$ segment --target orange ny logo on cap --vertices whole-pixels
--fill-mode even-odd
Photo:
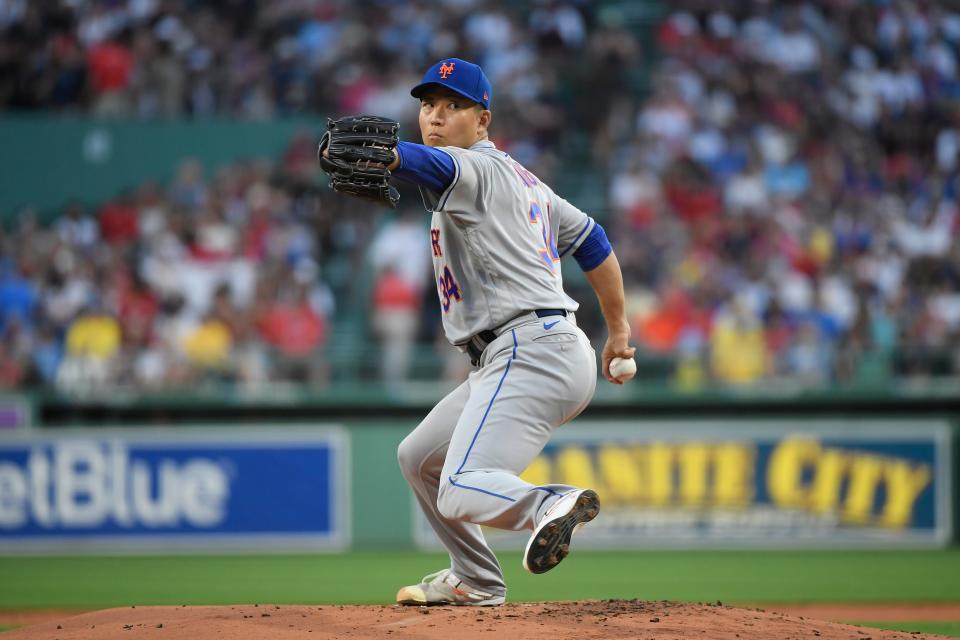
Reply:
[[[456,63],[450,62],[443,62],[439,70],[439,74],[442,79],[446,79],[453,71]]]

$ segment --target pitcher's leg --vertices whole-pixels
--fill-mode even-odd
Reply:
[[[440,472],[444,463],[451,436],[469,395],[470,380],[458,387],[437,404],[415,430],[410,433],[399,446],[398,457],[401,470],[411,487],[422,511],[439,539],[450,555],[452,569],[459,578],[469,585],[496,595],[505,595],[506,589],[501,569],[496,557],[485,541],[478,525],[460,521],[450,520],[442,516],[437,508]]]
[[[596,377],[593,351],[574,327],[568,341],[537,342],[538,327],[515,331],[516,342],[499,351],[471,380],[470,394],[451,439],[439,485],[439,511],[445,517],[513,530],[532,529],[546,510],[564,494],[577,488],[563,485],[536,487],[517,477],[542,450],[555,428],[579,412],[593,394]]]

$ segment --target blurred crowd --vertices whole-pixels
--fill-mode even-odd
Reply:
[[[104,203],[89,213],[79,203],[70,204],[50,226],[38,225],[36,214],[25,210],[0,239],[0,387],[47,387],[79,392],[126,388],[148,390],[195,388],[210,383],[230,382],[255,390],[284,380],[323,385],[330,373],[322,354],[336,310],[335,300],[349,285],[345,278],[331,278],[331,273],[357,271],[361,265],[336,263],[362,254],[357,246],[371,219],[352,215],[341,200],[318,190],[312,175],[315,163],[312,139],[302,139],[306,146],[295,140],[280,163],[253,161],[228,166],[209,176],[197,161],[185,160],[170,185],[149,184]]]
[[[280,164],[241,163],[208,176],[196,162],[186,161],[170,185],[151,184],[89,209],[77,202],[63,209],[52,226],[40,225],[34,212],[21,212],[3,234],[0,291],[0,387],[47,385],[72,390],[116,388],[163,389],[224,380],[254,386],[292,380],[322,385],[330,377],[331,356],[347,334],[361,333],[353,348],[380,341],[384,356],[356,365],[363,352],[341,353],[338,363],[360,374],[401,381],[411,374],[417,342],[441,345],[426,240],[427,221],[415,191],[404,191],[405,209],[396,220],[360,203],[319,190],[310,136],[296,139]],[[0,108],[145,119],[219,116],[259,119],[308,114],[376,113],[400,119],[405,138],[418,140],[417,103],[408,92],[435,59],[456,54],[482,63],[494,83],[498,143],[541,174],[550,173],[572,123],[581,131],[602,126],[606,97],[620,90],[619,78],[638,55],[635,39],[610,12],[592,10],[585,1],[533,2],[506,8],[494,1],[364,2],[307,0],[192,2],[185,0],[67,0],[40,2],[0,0]],[[449,377],[462,377],[466,367],[454,350],[438,346]],[[356,327],[348,312],[356,295],[366,295],[367,326]],[[367,287],[361,281],[365,271],[374,274]],[[329,343],[333,323],[342,331]]]
[[[606,226],[624,270],[630,318],[641,361],[640,376],[669,378],[683,389],[708,384],[824,384],[960,374],[960,217],[957,212],[960,141],[960,14],[923,0],[836,0],[779,2],[691,0],[669,2],[657,28],[642,30],[635,20],[636,3],[541,0],[512,4],[483,0],[429,2],[108,0],[0,1],[0,110],[31,109],[140,118],[228,116],[257,119],[306,114],[374,113],[398,118],[405,138],[417,140],[416,103],[408,93],[426,66],[452,54],[482,63],[494,86],[492,139],[565,196],[564,168],[601,178],[605,206],[588,211]],[[254,387],[292,380],[322,386],[340,364],[330,356],[348,332],[382,348],[379,357],[351,370],[395,382],[416,375],[418,352],[447,363],[444,375],[454,380],[465,373],[466,359],[441,344],[424,215],[415,191],[403,191],[403,208],[394,216],[329,193],[315,169],[313,139],[305,133],[278,162],[241,162],[212,174],[187,160],[169,185],[150,184],[93,207],[72,203],[48,227],[27,211],[3,231],[0,256],[0,387],[114,388],[164,389],[224,380]],[[577,319],[599,344],[605,338],[597,304],[582,278],[571,277],[568,288],[584,305]],[[644,33],[655,39],[656,59],[644,59]],[[348,309],[367,309],[364,318],[349,317]],[[650,70],[649,80],[638,82],[638,69]]]
[[[494,85],[498,136],[513,141],[514,156],[527,163],[562,143],[564,130],[572,124],[594,126],[604,117],[596,99],[610,97],[636,57],[636,39],[618,24],[617,13],[594,8],[585,0],[543,0],[508,4],[494,0],[392,1],[354,2],[350,0],[220,0],[212,3],[183,0],[0,0],[0,109],[42,109],[139,118],[229,116],[256,120],[305,113],[334,114],[377,113],[414,125],[418,106],[408,93],[435,60],[454,55],[481,62]]]
[[[597,154],[613,174],[609,195],[614,214],[616,247],[624,268],[635,338],[650,354],[671,353],[679,357],[676,382],[692,387],[711,379],[737,384],[783,380],[814,385],[960,374],[960,218],[957,214],[960,137],[960,13],[947,11],[941,3],[918,0],[755,2],[688,0],[672,3],[656,35],[660,54],[649,99],[612,115]]]

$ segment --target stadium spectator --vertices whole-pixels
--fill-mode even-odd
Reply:
[[[415,209],[404,209],[398,217],[385,225],[374,238],[369,250],[369,262],[375,273],[375,282],[373,287],[370,329],[383,347],[379,372],[382,380],[387,384],[406,381],[409,375],[414,344],[419,331],[421,303],[432,272],[430,261],[431,250],[426,217]]]
[[[104,116],[123,116],[131,113],[131,96],[129,90],[136,59],[129,45],[129,33],[121,39],[98,42],[90,47],[87,62],[93,98],[92,110],[94,114]],[[88,36],[92,39],[96,36]]]
[[[393,266],[387,266],[379,273],[373,290],[371,324],[373,332],[383,346],[380,364],[380,377],[387,384],[401,383],[408,378],[415,338],[418,331],[420,296],[415,288]]]
[[[307,288],[300,284],[288,283],[274,300],[268,303],[256,323],[261,336],[273,349],[276,369],[281,379],[314,383],[323,383],[326,374],[318,351],[325,341],[327,332],[327,321],[310,304]]]

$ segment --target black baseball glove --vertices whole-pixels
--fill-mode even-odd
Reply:
[[[399,123],[390,119],[367,115],[346,116],[336,120],[328,118],[328,129],[321,139],[318,151],[318,157],[321,167],[330,179],[330,186],[338,192],[375,201],[395,208],[399,201],[399,192],[388,183],[392,173],[386,168],[394,161],[394,149],[398,142]]]

